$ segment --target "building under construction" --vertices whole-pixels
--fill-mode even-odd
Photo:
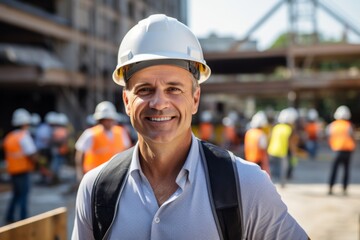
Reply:
[[[289,105],[305,109],[316,108],[325,121],[331,121],[333,113],[340,104],[348,105],[352,112],[352,119],[358,126],[360,122],[360,43],[349,43],[347,35],[351,33],[360,39],[360,31],[354,23],[347,20],[345,16],[339,15],[336,10],[328,6],[326,1],[316,0],[279,0],[269,11],[252,26],[241,40],[218,39],[213,35],[208,38],[200,40],[205,52],[205,59],[212,69],[213,77],[201,88],[205,96],[203,107],[215,112],[214,116],[222,116],[233,110],[243,113],[246,117],[250,117],[258,110],[264,110],[268,108],[278,111]],[[284,40],[281,45],[264,51],[257,51],[256,42],[251,38],[254,32],[274,15],[282,7],[287,7],[289,28],[284,34]],[[317,24],[317,14],[320,10],[343,26],[344,31],[342,37],[334,42],[327,42],[322,39]],[[222,41],[227,46],[218,47]],[[307,24],[307,29],[300,28]]]
[[[110,100],[116,104],[118,111],[122,111],[121,88],[116,86],[112,81],[112,71],[116,65],[118,46],[126,32],[140,20],[153,13],[164,13],[186,23],[187,19],[186,1],[180,0],[65,0],[61,1],[51,0],[0,0],[0,102],[1,112],[0,125],[4,132],[10,129],[11,115],[16,108],[22,107],[32,112],[38,113],[43,117],[48,111],[57,111],[66,113],[74,126],[80,128],[84,126],[85,116],[93,112],[97,103],[104,100]]]

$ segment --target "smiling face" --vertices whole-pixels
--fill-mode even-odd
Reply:
[[[178,67],[167,65],[156,65],[144,69],[137,72],[132,76],[123,92],[123,98],[127,114],[129,115],[133,126],[137,130],[139,137],[139,141],[159,143],[168,143],[174,141],[180,142],[191,139],[191,125],[192,115],[196,113],[198,108],[200,96],[200,87],[193,88],[193,76],[187,71]]]

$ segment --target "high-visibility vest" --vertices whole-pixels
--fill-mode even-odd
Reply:
[[[236,143],[237,139],[236,127],[234,126],[225,126],[224,129],[224,133],[225,141],[232,143]]]
[[[352,151],[356,148],[356,144],[354,140],[351,136],[350,134],[351,130],[352,127],[350,122],[346,120],[334,120],[329,127],[329,144],[332,150],[335,151]]]
[[[305,127],[305,131],[307,134],[309,140],[317,140],[318,136],[319,128],[318,123],[314,122],[310,122],[308,123],[307,123]]]
[[[276,124],[273,128],[272,130],[268,148],[267,151],[269,155],[281,158],[286,157],[288,153],[289,143],[289,139],[291,135],[292,131],[292,129],[290,125],[281,123],[282,124]]]
[[[63,126],[58,126],[54,128],[53,133],[53,140],[55,143],[57,150],[58,153],[62,155],[64,155],[68,153],[69,151],[68,141],[67,143],[69,133],[67,128]]]
[[[123,136],[127,136],[127,132],[123,127],[119,126],[113,126],[111,130],[112,134],[112,140],[108,137],[103,126],[101,125],[96,125],[90,129],[93,134],[92,142],[92,146],[85,154],[84,158],[83,169],[85,173],[94,168],[109,160],[112,156],[126,149],[129,146],[125,146]]]
[[[200,123],[199,130],[199,135],[200,139],[207,141],[212,140],[213,136],[214,128],[213,124],[206,122],[202,122],[204,123]]]
[[[246,160],[251,162],[258,163],[262,162],[264,158],[266,153],[264,149],[260,148],[259,144],[260,138],[266,136],[265,134],[261,129],[253,128],[247,131],[245,135],[244,144],[244,148],[245,158]]]
[[[4,141],[4,145],[5,159],[7,163],[7,170],[10,175],[12,175],[24,173],[32,171],[34,168],[34,164],[25,153],[24,153],[20,143],[23,137],[25,136],[26,132],[25,130],[18,130],[10,132],[5,138]]]

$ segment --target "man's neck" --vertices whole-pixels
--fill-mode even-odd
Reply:
[[[160,143],[150,143],[143,141],[139,140],[139,149],[140,161],[142,169],[145,175],[149,174],[153,176],[159,178],[166,177],[170,175],[177,175],[185,162],[189,151],[191,146],[191,135],[188,139],[184,139],[180,142]]]

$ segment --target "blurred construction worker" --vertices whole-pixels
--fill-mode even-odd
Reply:
[[[51,143],[51,150],[52,158],[50,167],[52,174],[50,184],[54,184],[58,183],[60,179],[59,175],[61,168],[65,162],[67,156],[69,152],[69,139],[70,135],[69,130],[67,126],[69,122],[68,117],[63,113],[58,113],[56,120],[53,124],[52,138]]]
[[[236,122],[238,118],[237,114],[234,112],[230,112],[227,116],[223,118],[222,123],[224,128],[223,129],[223,146],[226,150],[227,149],[235,151],[237,146],[238,146],[238,138],[236,126]]]
[[[199,138],[205,141],[211,142],[213,143],[215,142],[214,135],[214,130],[213,117],[211,112],[207,110],[206,110],[202,112],[200,117],[199,132]]]
[[[267,152],[268,141],[266,133],[263,129],[268,123],[266,115],[263,111],[258,111],[252,118],[250,124],[250,129],[247,130],[245,134],[244,147],[245,160],[256,163],[264,170],[270,175],[270,171]]]
[[[39,126],[41,122],[41,118],[39,114],[37,113],[31,113],[31,125],[29,130],[31,135],[33,138],[34,140],[35,138],[35,137],[37,129]]]
[[[37,128],[35,134],[35,143],[39,153],[38,170],[41,176],[40,184],[48,184],[52,178],[52,174],[50,170],[50,166],[52,157],[51,152],[51,148],[52,134],[53,130],[52,126],[57,120],[57,112],[51,111],[45,115],[44,120]]]
[[[307,120],[305,124],[305,129],[306,137],[305,141],[306,149],[309,155],[310,159],[315,160],[316,158],[318,147],[318,142],[320,137],[321,131],[321,127],[318,121],[318,113],[316,109],[309,109],[309,110],[307,114]]]
[[[333,164],[330,177],[329,184],[329,195],[333,194],[333,186],[335,182],[338,169],[339,165],[343,165],[344,169],[343,180],[343,194],[346,195],[349,181],[350,167],[351,156],[356,147],[356,144],[354,134],[354,129],[350,121],[351,115],[350,109],[346,106],[342,105],[337,108],[334,114],[334,121],[327,126],[326,132],[329,139],[329,143],[330,147],[336,154]]]
[[[37,158],[37,150],[34,142],[30,134],[29,129],[31,122],[31,116],[29,112],[22,108],[15,110],[12,117],[12,124],[16,129],[5,136],[4,143],[5,158],[7,166],[7,171],[11,177],[12,191],[12,195],[9,206],[7,210],[5,222],[10,223],[16,221],[15,214],[17,207],[19,207],[20,213],[20,219],[24,219],[28,217],[28,198],[30,190],[31,182],[30,174],[34,169]]]
[[[87,127],[86,125],[87,128],[95,126],[97,123],[95,119],[94,118],[93,114],[89,114],[86,118],[86,123]]]
[[[295,156],[297,144],[296,136],[294,132],[294,125],[296,120],[298,116],[296,109],[292,108],[286,108],[281,111],[278,117],[278,122],[272,129],[269,144],[267,151],[269,155],[269,161],[270,165],[271,177],[279,179],[282,187],[285,186],[287,170],[288,170],[290,158],[289,160],[288,156],[290,151],[290,155]]]
[[[108,101],[103,101],[97,105],[93,116],[98,124],[85,130],[81,135],[75,144],[76,152],[75,157],[77,178],[79,182],[85,173],[92,169],[109,160],[114,155],[132,146],[131,140],[125,128],[116,124],[119,118],[114,105]]]

